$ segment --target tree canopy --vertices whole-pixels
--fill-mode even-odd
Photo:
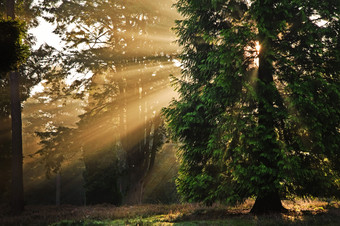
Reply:
[[[235,203],[249,197],[257,197],[252,212],[259,213],[284,210],[279,199],[293,195],[304,196],[340,196],[339,164],[340,146],[340,85],[339,74],[340,52],[340,9],[338,0],[325,1],[307,0],[282,1],[274,0],[179,0],[175,6],[185,19],[177,21],[176,31],[183,50],[181,55],[183,76],[175,82],[180,95],[164,112],[175,137],[180,143],[181,168],[177,183],[179,191],[186,201],[201,201],[210,204],[216,201]]]

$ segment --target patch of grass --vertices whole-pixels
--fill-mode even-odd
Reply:
[[[87,226],[91,225],[95,226],[99,225],[104,226],[108,226],[115,225],[113,226],[136,225],[150,225],[173,226],[171,225],[178,226],[185,226],[198,225],[207,226],[216,225],[237,226],[252,225],[256,225],[249,220],[240,219],[218,220],[187,221],[183,222],[165,222],[161,219],[149,218],[140,219],[142,218],[136,218],[134,219],[123,219],[111,221],[87,221],[81,222],[64,221],[53,224],[50,226],[81,226],[85,225]]]
[[[64,226],[97,225],[237,225],[330,225],[340,225],[340,202],[329,202],[317,200],[305,200],[283,201],[284,206],[290,210],[288,213],[283,214],[259,216],[259,217],[249,214],[249,211],[253,204],[253,200],[249,200],[244,203],[234,207],[215,204],[211,207],[195,204],[155,205],[141,205],[117,207],[110,205],[104,205],[88,206],[84,207],[67,205],[58,207],[52,206],[27,206],[25,212],[18,216],[11,216],[5,208],[0,206],[0,225],[32,225],[36,226],[43,225]]]

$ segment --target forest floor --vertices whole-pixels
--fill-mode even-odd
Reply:
[[[305,200],[283,201],[283,205],[289,210],[286,214],[267,215],[259,217],[248,213],[254,202],[253,200],[248,200],[244,203],[233,207],[221,205],[214,205],[211,207],[206,207],[199,204],[145,205],[140,205],[116,207],[111,205],[79,206],[63,205],[58,207],[54,206],[26,206],[25,211],[21,215],[15,216],[9,215],[7,206],[0,206],[0,225],[52,225],[56,226],[77,225],[234,225],[336,225],[340,225],[340,201],[334,201],[329,202],[317,200]]]

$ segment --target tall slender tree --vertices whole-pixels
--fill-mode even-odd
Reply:
[[[29,95],[31,88],[40,81],[41,76],[37,72],[40,65],[32,61],[41,58],[41,54],[36,54],[27,60],[28,50],[29,46],[25,44],[32,44],[33,40],[31,36],[27,35],[26,28],[37,25],[36,17],[39,13],[39,9],[32,6],[33,0],[25,1],[19,0],[17,1],[1,1],[0,6],[1,28],[1,67],[0,77],[1,95],[1,105],[0,109],[1,121],[1,150],[0,154],[1,176],[1,193],[0,198],[1,202],[8,202],[10,190],[11,164],[12,153],[11,122],[14,116],[10,117],[11,113],[11,104],[10,81],[9,77],[14,78],[14,82],[12,81],[13,94],[18,91],[20,94],[21,101],[25,100]],[[20,85],[17,91],[15,88],[17,75],[13,73],[8,76],[8,71],[18,71],[19,74],[25,74],[25,76],[20,76]],[[14,134],[19,132],[19,126],[20,122],[16,119],[15,126],[17,128]],[[16,103],[12,105],[18,107],[18,100],[16,95],[15,101],[12,97],[12,102]],[[20,142],[13,141],[17,147],[20,146]],[[15,20],[11,19],[16,16]],[[18,136],[14,135],[15,137],[19,138]]]
[[[22,141],[22,131],[21,112],[21,108],[19,90],[19,75],[17,71],[12,71],[9,73],[11,92],[11,109],[12,131],[12,200],[12,209],[14,213],[19,213],[23,211],[24,207],[24,202],[23,179],[23,170]],[[7,0],[7,17],[15,20],[15,15],[14,8],[15,4],[14,0]]]
[[[54,49],[46,45],[42,46],[38,49],[31,49],[35,42],[33,35],[26,32],[27,28],[32,28],[38,25],[37,16],[39,16],[42,8],[37,6],[33,0],[19,0],[15,1],[1,1],[0,6],[1,26],[1,76],[0,81],[1,91],[1,145],[0,162],[1,168],[1,202],[8,202],[10,198],[10,194],[14,190],[9,188],[11,169],[11,162],[12,154],[11,122],[11,118],[10,99],[10,80],[8,74],[8,70],[15,71],[20,75],[20,82],[18,89],[20,100],[23,103],[30,95],[31,89],[43,79],[56,76],[64,76],[60,73],[56,75],[56,63],[60,57]],[[18,141],[13,140],[13,147],[21,145]],[[10,19],[5,19],[11,11]],[[13,4],[8,8],[8,3]],[[29,57],[28,50],[31,46]],[[19,103],[17,107],[22,105]],[[14,15],[14,20],[11,19]],[[3,71],[4,67],[6,72]],[[6,97],[4,94],[6,91]]]
[[[12,209],[14,213],[19,213],[23,211],[24,207],[24,202],[23,179],[23,166],[22,143],[22,132],[21,109],[19,89],[19,74],[17,70],[9,72],[10,87],[11,93],[11,109],[12,131],[12,200]],[[15,19],[15,0],[7,0],[7,15],[8,19]]]
[[[208,204],[218,201],[233,203],[255,195],[256,200],[251,212],[256,214],[285,211],[280,200],[289,194],[303,196],[339,196],[339,190],[340,104],[339,56],[340,16],[339,1],[335,0],[321,2],[313,0],[280,1],[276,0],[230,0],[179,0],[176,6],[185,19],[178,21],[176,29],[183,52],[181,56],[183,77],[176,82],[181,96],[164,111],[175,136],[180,142],[181,169],[177,180],[178,190],[186,201],[202,201]]]

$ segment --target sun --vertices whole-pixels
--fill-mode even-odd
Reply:
[[[255,43],[255,47],[257,54],[259,54],[261,47],[260,43],[258,42],[260,41],[256,41]]]
[[[255,44],[256,56],[254,60],[254,63],[256,67],[259,67],[260,62],[259,61],[259,56],[261,48],[261,46],[258,40],[257,42],[256,40]]]

